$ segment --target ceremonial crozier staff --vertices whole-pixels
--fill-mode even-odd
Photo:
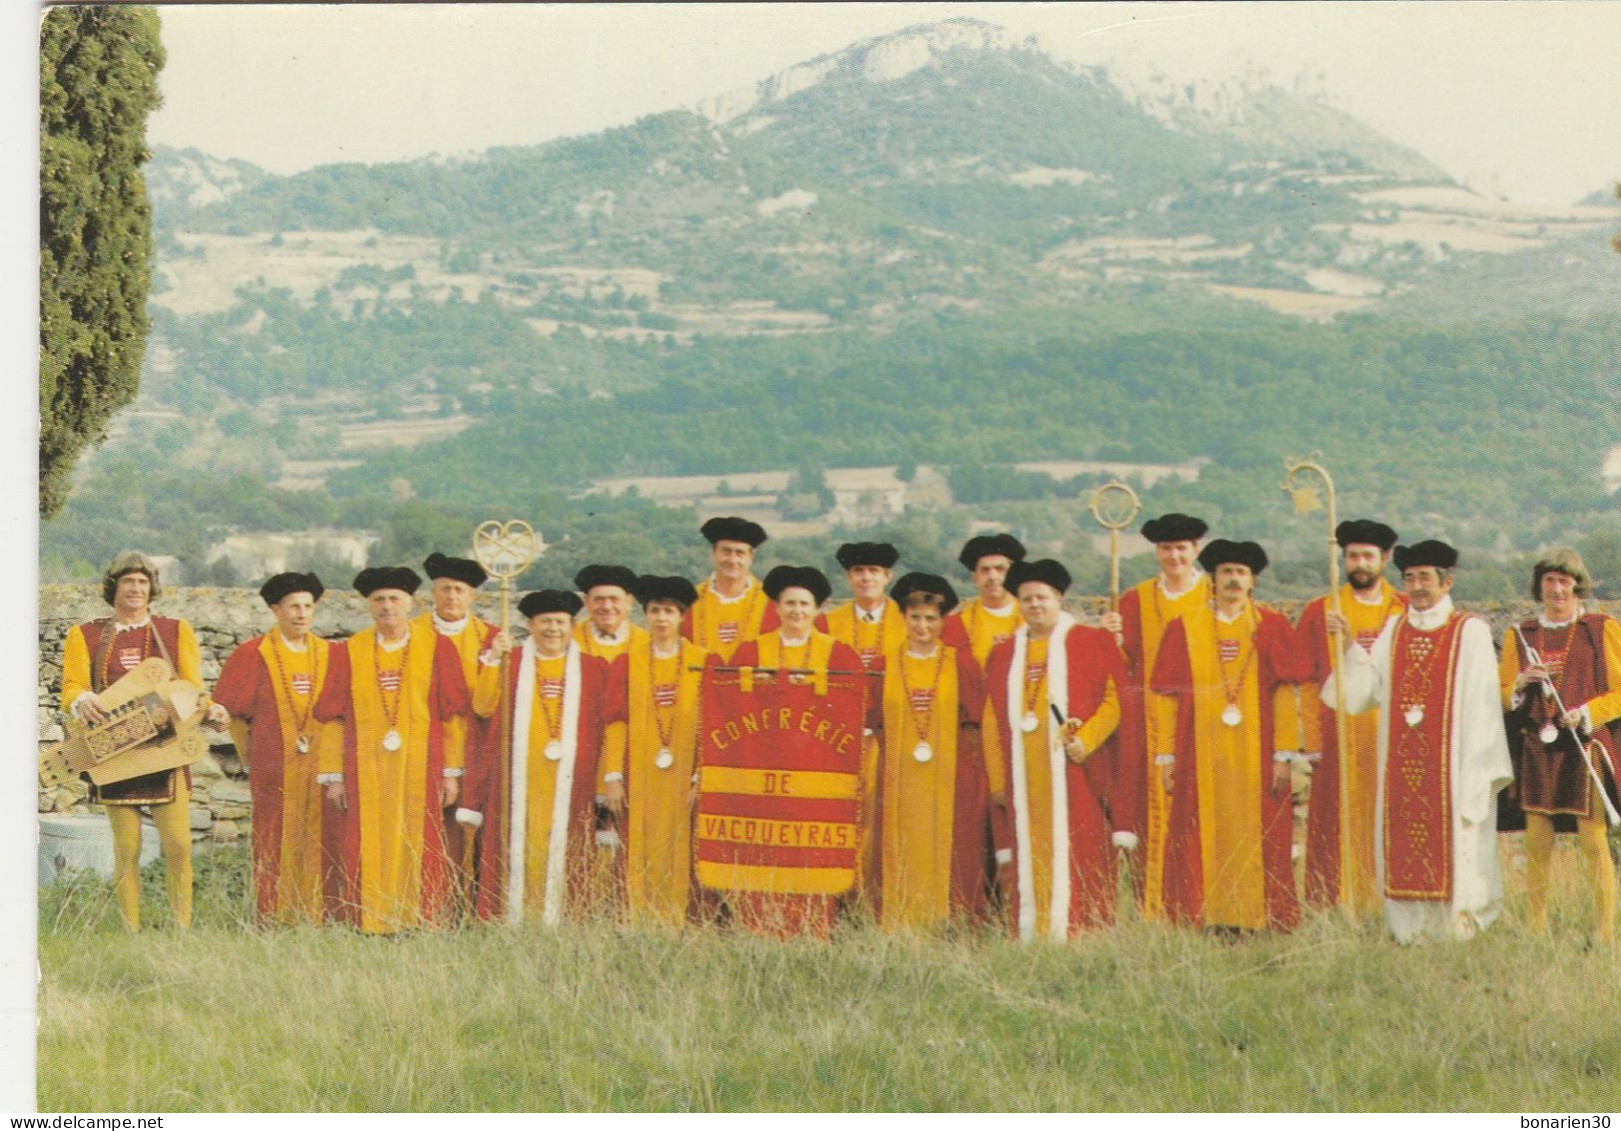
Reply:
[[[1011,791],[1007,810],[992,810],[999,875],[1017,939],[1045,938],[1061,942],[1075,931],[1113,922],[1116,878],[1110,851],[1110,796],[1116,779],[1113,736],[1120,720],[1120,690],[1126,677],[1121,654],[1107,631],[1080,625],[1061,607],[1072,579],[1057,561],[1018,562],[1008,574],[1008,589],[1018,597],[1025,624],[989,655],[985,681],[997,725],[985,736],[987,760],[1000,759]],[[1131,832],[1128,815],[1119,831]]]
[[[1120,553],[1119,532],[1130,525],[1140,510],[1140,501],[1131,487],[1116,480],[1112,480],[1093,491],[1088,507],[1095,520],[1110,531],[1110,612],[1118,612],[1120,600]]]
[[[1593,584],[1583,561],[1573,549],[1563,548],[1545,553],[1534,566],[1531,590],[1542,606],[1538,615],[1509,628],[1499,662],[1499,681],[1515,767],[1515,798],[1524,813],[1528,926],[1534,934],[1546,934],[1550,866],[1557,820],[1573,821],[1587,869],[1595,916],[1594,938],[1601,943],[1613,942],[1617,893],[1615,872],[1600,806],[1611,825],[1621,823],[1612,795],[1617,783],[1614,753],[1621,716],[1621,623],[1601,613],[1586,613],[1581,601]]]
[[[861,805],[860,774],[866,674],[854,649],[813,628],[816,611],[832,590],[824,574],[811,567],[778,566],[765,577],[763,590],[774,601],[779,627],[740,645],[728,664],[712,654],[705,673],[696,834],[696,877],[711,907],[724,910],[747,929],[771,935],[830,934],[839,901],[855,889],[859,862]]]

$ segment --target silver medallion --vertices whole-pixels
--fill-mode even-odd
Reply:
[[[1237,727],[1243,722],[1243,714],[1236,704],[1229,704],[1223,711],[1220,716],[1222,723],[1229,727]]]
[[[1415,728],[1421,724],[1424,718],[1424,710],[1422,706],[1413,706],[1404,710],[1403,717],[1409,726]]]
[[[921,742],[913,749],[913,756],[916,761],[920,763],[926,763],[932,760],[934,756],[934,752],[931,746],[926,742]]]
[[[397,730],[390,729],[384,736],[380,743],[386,751],[395,752],[401,749],[403,745],[403,741]]]
[[[667,748],[660,748],[655,756],[654,763],[657,768],[662,770],[670,768],[674,762],[674,757],[672,752]]]
[[[1551,722],[1544,725],[1539,732],[1539,738],[1543,744],[1551,746],[1557,741],[1560,732],[1558,727]]]
[[[561,760],[563,753],[562,743],[554,740],[547,743],[544,749],[544,755],[548,760],[557,761]]]
[[[297,738],[296,745],[296,749],[299,754],[303,754],[308,753],[310,746],[308,735],[300,734]]]
[[[1021,723],[1021,729],[1026,733],[1033,733],[1039,728],[1039,718],[1034,713],[1025,715]]]

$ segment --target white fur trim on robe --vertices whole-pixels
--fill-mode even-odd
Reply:
[[[1028,625],[1021,625],[1014,634],[1014,652],[1008,675],[1007,701],[1009,705],[1013,798],[1019,903],[1018,937],[1023,941],[1036,937],[1037,916],[1031,848],[1028,780],[1024,762],[1022,721],[1029,635]],[[1051,889],[1048,938],[1063,942],[1068,936],[1071,886],[1066,765],[1062,727],[1047,725],[1052,804],[1052,836]],[[1047,677],[1049,705],[1068,719],[1066,636],[1076,622],[1068,613],[1061,613],[1048,643]]]
[[[533,639],[524,640],[515,698],[512,751],[513,755],[508,831],[507,892],[506,922],[513,925],[523,921],[527,830],[528,763],[537,659]],[[569,805],[578,745],[578,721],[580,698],[580,651],[572,640],[565,655],[561,735],[562,756],[557,767],[551,828],[546,860],[546,877],[541,920],[549,926],[559,923],[561,916]]]

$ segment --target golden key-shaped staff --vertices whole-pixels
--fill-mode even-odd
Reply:
[[[487,520],[479,525],[473,535],[473,553],[475,560],[500,584],[501,618],[500,630],[504,638],[510,633],[510,598],[513,580],[541,555],[543,544],[540,537],[527,522],[520,520],[499,521]],[[500,664],[500,682],[502,701],[499,710],[501,726],[499,804],[509,806],[509,776],[511,759],[511,713],[504,701],[507,694],[509,651],[503,651]],[[467,850],[471,850],[473,838],[469,837]]]
[[[1118,611],[1120,585],[1119,564],[1120,557],[1119,532],[1131,524],[1140,509],[1139,499],[1131,487],[1117,480],[1112,480],[1094,490],[1089,503],[1089,508],[1095,520],[1110,531],[1110,612]]]
[[[1297,514],[1313,513],[1324,505],[1318,487],[1302,477],[1318,476],[1327,501],[1329,584],[1329,606],[1337,616],[1344,617],[1339,592],[1339,555],[1335,489],[1330,476],[1315,454],[1309,459],[1285,458],[1286,479],[1281,488],[1291,496]],[[1342,873],[1351,859],[1350,818],[1351,801],[1348,789],[1349,725],[1345,709],[1343,681],[1340,664],[1344,643],[1337,632],[1329,631],[1327,644],[1335,688],[1335,731],[1338,750],[1339,825],[1338,832]],[[1341,892],[1341,906],[1350,912],[1352,907]],[[1314,709],[1312,704],[1301,704],[1302,711]]]

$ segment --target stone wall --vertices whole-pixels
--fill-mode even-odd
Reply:
[[[167,590],[153,606],[156,613],[188,619],[196,632],[202,654],[202,673],[211,688],[226,657],[242,642],[263,632],[274,621],[255,592],[237,589],[191,588]],[[40,588],[38,715],[39,746],[62,739],[60,705],[62,645],[71,626],[109,613],[96,586],[47,585]],[[227,735],[208,732],[213,743],[209,755],[192,767],[193,788],[192,825],[194,839],[223,843],[246,836],[252,815],[246,768]],[[329,592],[318,605],[316,631],[329,639],[342,639],[371,624],[363,599],[353,592]],[[38,793],[39,813],[88,808],[88,785],[76,781]],[[1532,611],[1530,602],[1478,610],[1492,623],[1494,638],[1500,639],[1508,624]],[[500,619],[497,593],[481,593],[474,611],[492,622]],[[1069,603],[1083,616],[1100,610],[1102,600],[1079,597]],[[1299,612],[1292,602],[1278,606],[1292,617]],[[1621,603],[1610,602],[1606,610],[1615,616]]]

